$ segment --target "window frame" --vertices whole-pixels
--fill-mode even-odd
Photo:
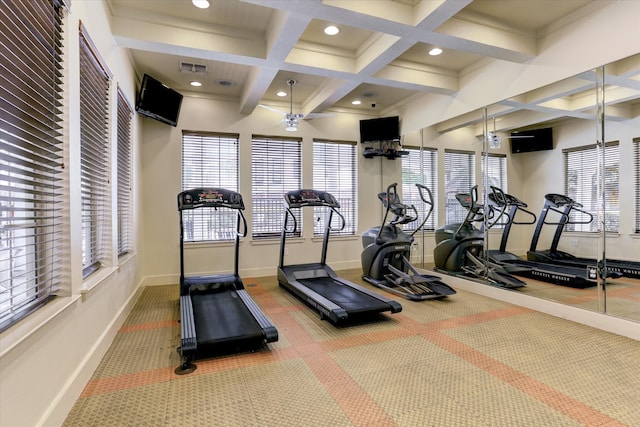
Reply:
[[[117,248],[119,257],[127,254],[133,251],[132,227],[132,133],[133,109],[119,86],[118,86],[117,93],[117,191],[117,220],[118,224],[117,233]]]
[[[433,199],[433,210],[430,217],[424,225],[424,231],[433,231],[437,228],[439,211],[438,206],[438,149],[429,147],[419,148],[405,146],[403,149],[409,153],[401,157],[402,181],[402,200],[404,204],[415,206],[419,215],[419,219],[408,224],[403,225],[403,230],[408,231],[414,231],[423,219],[425,214],[426,205],[421,199],[417,188],[415,184],[419,183],[426,186],[431,192]],[[411,175],[418,179],[408,179]]]
[[[80,111],[81,188],[82,208],[82,257],[83,279],[87,277],[104,266],[108,258],[110,239],[108,235],[111,207],[110,202],[110,155],[111,145],[110,122],[110,93],[112,81],[112,74],[93,43],[84,25],[80,21],[79,28]],[[98,97],[101,88],[104,97]]]
[[[586,220],[586,215],[575,211],[570,216],[575,223],[565,224],[565,231],[596,233],[600,231],[600,224],[605,222],[597,217],[602,213],[602,203],[598,190],[602,191],[601,186],[601,176],[598,172],[602,155],[599,148],[595,143],[583,146],[563,149],[564,194],[583,205],[581,209],[593,214],[593,220],[587,224],[580,224]],[[619,217],[620,207],[619,200],[620,188],[619,184],[620,158],[619,141],[605,142],[605,168],[614,167],[614,181],[618,185],[608,185],[605,189],[605,204],[607,208],[604,213],[606,221],[605,231],[617,233],[619,229]],[[584,182],[587,177],[582,175],[591,172],[591,182]],[[575,171],[579,174],[575,178],[571,176],[570,171]],[[570,170],[570,163],[580,163]],[[619,213],[611,220],[613,211]],[[591,191],[590,198],[585,192]]]
[[[251,234],[253,240],[267,240],[280,238],[284,219],[284,196],[287,191],[302,189],[302,138],[297,138],[274,136],[252,135],[251,161],[252,167],[251,179],[252,183],[252,205]],[[292,212],[296,219],[297,228],[292,237],[301,237],[303,228],[302,217],[299,209],[294,209]],[[281,161],[286,157],[294,159],[287,165]],[[281,170],[277,174],[269,173],[275,170]]]
[[[0,272],[0,284],[5,289],[0,300],[0,333],[56,298],[61,288],[64,262],[64,225],[63,204],[65,188],[64,183],[64,144],[62,135],[63,121],[62,99],[64,66],[62,54],[63,28],[63,3],[56,1],[34,1],[10,5],[0,11],[5,27],[16,37],[10,37],[2,48],[2,55],[12,59],[2,66],[11,74],[11,80],[2,78],[3,91],[6,95],[2,103],[2,117],[0,137],[0,185],[6,189],[0,190]]]
[[[444,179],[445,197],[445,224],[459,223],[464,221],[468,211],[455,199],[455,194],[463,192],[470,192],[472,187],[476,184],[476,153],[472,151],[463,150],[445,149],[444,163],[445,169]],[[457,170],[467,171],[467,174],[462,175],[462,180],[467,179],[468,188],[465,188],[460,185],[454,185],[450,188],[452,184],[452,180],[459,177],[452,177],[453,171],[451,169],[452,156],[465,156],[465,158],[460,157],[455,163]]]
[[[206,187],[219,187],[234,191],[239,193],[239,134],[232,133],[183,130],[181,141],[181,191]],[[186,231],[185,236],[185,243],[202,242],[215,242],[234,241],[237,230],[237,212],[227,209],[217,211],[213,208],[204,207],[199,209],[189,210],[182,213]]]
[[[358,183],[357,179],[358,159],[358,146],[356,141],[348,141],[319,139],[313,138],[313,188],[331,193],[339,201],[341,214],[345,219],[345,227],[341,230],[331,231],[335,235],[356,235],[358,224]],[[326,228],[326,208],[314,207],[314,217],[319,219],[314,224],[313,236],[317,237],[323,236]],[[336,174],[340,175],[336,180]]]

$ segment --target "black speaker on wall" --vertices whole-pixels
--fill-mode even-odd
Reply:
[[[527,131],[512,132],[510,141],[511,143],[511,153],[519,153],[540,151],[553,149],[553,135],[552,128],[540,128],[542,129],[526,130]]]

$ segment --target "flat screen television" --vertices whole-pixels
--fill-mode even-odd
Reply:
[[[384,141],[400,141],[400,135],[399,116],[392,116],[390,117],[360,120],[360,129],[361,143]]]
[[[553,137],[552,128],[540,128],[542,129],[529,130],[516,132],[512,132],[510,141],[511,143],[511,153],[517,153],[532,152],[546,150],[553,150]],[[521,137],[525,135],[525,138],[513,138],[517,136]]]
[[[136,111],[143,116],[149,117],[175,127],[177,124],[183,96],[179,93],[147,74],[144,74],[141,86],[137,96],[136,105]]]

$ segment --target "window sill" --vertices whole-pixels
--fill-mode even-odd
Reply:
[[[57,297],[52,301],[42,307],[21,320],[0,334],[0,340],[3,344],[0,348],[0,358],[3,357],[29,338],[74,304],[80,298],[79,294],[74,296]]]
[[[280,245],[281,240],[279,238],[275,239],[261,239],[251,240],[251,245],[255,246],[272,245]],[[291,237],[286,239],[287,244],[291,243],[294,244],[304,243],[306,239],[303,237],[297,237],[295,238]]]
[[[101,284],[109,279],[113,275],[117,272],[117,267],[103,267],[90,275],[83,283],[82,290],[81,288],[80,292],[83,296],[87,294],[96,288]]]
[[[204,248],[219,247],[229,247],[234,246],[235,242],[234,240],[223,240],[221,241],[212,241],[190,242],[185,242],[184,245],[185,250],[192,249]],[[240,243],[242,246],[242,239]]]
[[[332,235],[329,240],[332,241],[345,241],[360,240],[360,236],[356,235]],[[310,239],[314,242],[322,242],[324,238],[321,236],[315,236]]]

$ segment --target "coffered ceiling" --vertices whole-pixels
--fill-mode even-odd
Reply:
[[[491,60],[522,64],[537,57],[541,37],[593,13],[610,2],[599,0],[230,0],[211,0],[209,9],[198,9],[188,0],[108,0],[112,28],[117,44],[129,49],[138,72],[150,74],[176,90],[237,101],[239,111],[248,115],[260,104],[276,106],[288,105],[289,99],[276,96],[277,91],[288,91],[287,80],[294,78],[293,105],[304,114],[325,112],[356,111],[382,115],[428,93],[455,94],[473,72]],[[512,114],[517,111],[530,111],[530,119],[513,122],[512,128],[526,126],[530,121],[552,120],[565,115],[581,116],[594,108],[579,95],[588,87],[593,87],[593,76],[586,74],[504,102],[492,108],[494,114]],[[640,65],[636,57],[621,64],[613,75],[621,105],[616,113],[623,117],[639,113],[637,100],[640,96]],[[443,132],[469,124],[479,117],[475,111],[468,118],[462,117],[439,125]],[[336,36],[328,36],[322,31],[331,23],[341,30]],[[440,56],[430,56],[427,52],[435,46],[444,50]],[[188,84],[197,79],[204,84],[196,89]],[[353,100],[361,100],[361,105],[352,105]]]

